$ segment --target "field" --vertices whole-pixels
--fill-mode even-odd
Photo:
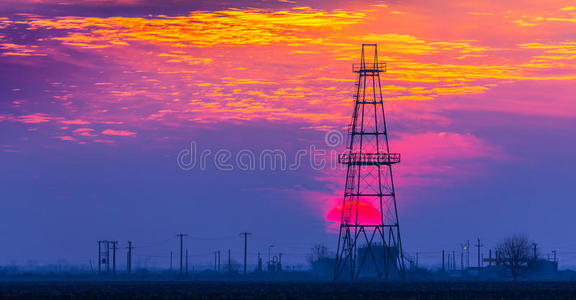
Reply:
[[[145,299],[177,298],[208,299],[380,299],[384,298],[391,299],[552,299],[576,299],[576,282],[524,282],[520,283],[504,282],[393,282],[386,283],[374,282],[339,283],[317,282],[191,282],[179,281],[45,281],[7,282],[0,282],[0,299],[126,299],[130,298]]]

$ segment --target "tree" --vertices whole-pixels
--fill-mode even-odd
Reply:
[[[532,259],[531,246],[532,244],[525,235],[516,234],[505,239],[498,244],[496,248],[497,254],[499,257],[499,262],[504,266],[509,269],[514,280],[516,281],[519,276],[527,269],[529,263]]]

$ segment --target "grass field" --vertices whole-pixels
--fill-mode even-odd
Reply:
[[[357,282],[353,283],[299,282],[196,282],[170,281],[41,281],[43,282],[29,281],[25,282],[0,282],[0,299],[161,299],[165,298],[174,299],[182,298],[203,299],[396,299],[576,299],[576,282],[570,282],[411,282]]]

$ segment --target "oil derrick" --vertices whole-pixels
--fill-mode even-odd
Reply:
[[[353,64],[352,71],[358,75],[355,87],[355,105],[348,131],[348,140],[346,154],[339,155],[338,160],[347,167],[345,188],[342,206],[342,213],[334,275],[335,279],[349,278],[353,280],[362,277],[376,276],[387,279],[396,278],[404,278],[405,268],[402,250],[392,170],[392,165],[400,162],[400,153],[390,153],[380,79],[380,73],[386,72],[386,64],[378,62],[377,44],[363,44],[360,64]]]

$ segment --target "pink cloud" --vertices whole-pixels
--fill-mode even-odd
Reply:
[[[474,135],[445,132],[429,132],[424,133],[405,135],[398,141],[391,143],[392,152],[401,152],[402,161],[396,174],[399,175],[397,182],[403,186],[418,185],[428,186],[434,184],[448,185],[470,177],[481,175],[485,167],[477,160],[486,159],[504,159],[505,155],[499,147],[490,144]]]
[[[35,113],[37,114],[25,115],[21,116],[16,120],[22,123],[28,123],[32,124],[39,123],[44,123],[52,121],[54,118],[42,113]]]
[[[131,136],[136,134],[137,133],[125,130],[119,130],[107,129],[101,132],[101,133],[105,135],[124,136]]]
[[[94,142],[101,143],[111,144],[115,142],[111,140],[107,140],[97,139],[98,140],[94,140]]]
[[[395,184],[398,189],[409,189],[415,187],[444,186],[452,186],[475,177],[487,175],[489,171],[486,166],[486,161],[509,159],[501,148],[471,134],[462,134],[450,132],[426,132],[422,133],[405,134],[399,139],[390,141],[391,152],[401,153],[401,163],[393,167]],[[331,169],[322,172],[313,179],[324,186],[331,192],[308,190],[302,187],[282,191],[291,195],[295,199],[302,199],[305,205],[328,221],[327,230],[332,233],[335,229],[334,224],[340,221],[339,216],[342,210],[342,192],[344,188],[345,169],[335,170]],[[361,209],[363,220],[372,220],[376,214],[366,202]],[[412,203],[415,199],[407,199],[400,197],[403,201],[408,201]]]
[[[79,128],[72,131],[75,132],[73,133],[83,136],[96,136],[91,132],[95,130],[91,128]]]
[[[82,120],[62,120],[64,121],[60,121],[60,123],[72,125],[83,125],[90,124],[90,122]]]
[[[76,139],[70,136],[58,136],[57,138],[61,140],[62,141],[77,141]]]

